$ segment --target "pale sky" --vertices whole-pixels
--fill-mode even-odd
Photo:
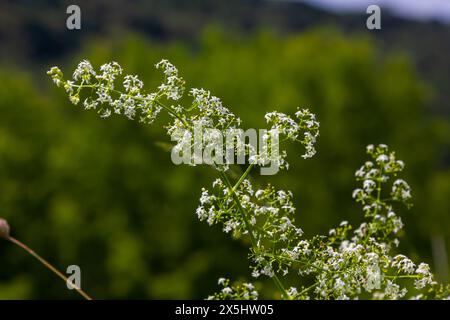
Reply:
[[[361,11],[365,13],[367,7],[372,4],[376,4],[383,8],[387,9],[395,15],[414,19],[425,20],[438,20],[450,23],[450,0],[293,0],[300,2],[305,2],[322,7],[337,11]]]

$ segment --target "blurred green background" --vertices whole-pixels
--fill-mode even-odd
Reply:
[[[450,26],[442,23],[407,21],[386,14],[382,31],[370,32],[365,27],[365,14],[334,14],[301,4],[258,1],[2,1],[0,11],[0,214],[9,221],[14,235],[63,270],[74,263],[82,268],[82,287],[95,298],[204,298],[215,290],[217,278],[223,276],[238,280],[251,278],[247,261],[248,243],[232,240],[217,227],[212,228],[196,219],[195,212],[201,187],[210,185],[216,173],[208,166],[190,167],[172,165],[169,153],[160,147],[160,142],[170,142],[162,127],[168,118],[161,117],[150,127],[116,116],[103,121],[96,114],[71,105],[64,93],[55,88],[44,72],[54,65],[60,65],[69,76],[79,60],[86,58],[96,66],[111,60],[118,61],[128,73],[138,74],[149,90],[159,83],[160,75],[152,65],[165,57],[177,65],[189,86],[208,88],[243,119],[245,127],[264,127],[263,116],[268,111],[294,112],[297,107],[308,107],[317,115],[322,127],[317,156],[305,162],[294,144],[288,150],[291,169],[272,177],[253,175],[256,185],[268,182],[294,192],[298,223],[308,235],[323,233],[340,221],[348,220],[355,225],[362,221],[361,209],[352,201],[351,192],[355,187],[354,172],[365,159],[365,145],[372,143],[387,143],[407,165],[404,176],[413,188],[414,208],[401,214],[406,226],[399,250],[431,264],[441,281],[448,281],[448,254],[450,250],[450,102],[448,98],[450,38]],[[5,241],[0,241],[0,299],[79,299],[62,282],[28,255]],[[69,32],[65,27],[67,4],[79,3],[82,11],[82,30]],[[272,298],[270,281],[264,295]]]

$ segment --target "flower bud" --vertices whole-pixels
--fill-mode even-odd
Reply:
[[[8,223],[5,219],[0,218],[0,237],[3,238],[9,238],[10,227]]]

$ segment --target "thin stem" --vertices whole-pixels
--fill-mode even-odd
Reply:
[[[142,97],[133,97],[133,99],[137,100],[150,102],[151,101],[155,102],[157,104],[164,109],[170,114],[174,116],[180,120],[186,127],[189,127],[187,123],[184,118],[183,118],[171,108],[164,104],[158,100],[158,97],[153,100],[154,99],[149,99]],[[78,88],[78,90],[77,94],[79,94],[81,89],[84,88],[94,88],[98,87],[105,88],[100,84],[101,85],[93,84],[89,84],[91,85],[81,83],[80,85],[72,84],[72,86]],[[114,92],[118,94],[124,94],[122,91],[114,89],[107,89],[110,91]]]
[[[378,212],[378,206],[380,205],[381,201],[381,182],[383,171],[383,167],[380,167],[380,172],[376,180],[377,180],[377,197],[375,201],[375,203],[378,205],[375,207],[374,216],[373,214],[374,218],[377,214]],[[367,233],[367,235],[364,240],[364,244],[368,244],[367,243],[371,235],[370,230],[368,230]]]
[[[299,293],[299,295],[301,295],[307,292],[311,289],[315,287],[320,283],[317,282],[312,285],[306,288]]]
[[[93,299],[80,288],[77,286],[54,267],[48,262],[23,243],[16,239],[10,236],[9,236],[4,239],[8,240],[23,249],[38,260],[46,267],[71,286],[82,296],[87,300],[91,300]]]
[[[222,179],[226,185],[233,198],[244,221],[245,226],[250,236],[252,246],[255,252],[257,248],[257,243],[255,238],[253,232],[251,225],[246,212],[243,208],[233,186],[227,176],[225,172],[220,171],[220,175]],[[271,278],[272,278],[275,284],[281,292],[283,297],[287,298],[288,295],[284,287],[275,272]],[[251,164],[244,173],[238,181],[235,186],[237,187],[244,179],[249,173],[253,165]]]
[[[251,225],[247,215],[242,206],[238,197],[233,189],[233,187],[225,172],[220,171],[220,175],[222,179],[226,185],[233,198],[244,221],[244,223],[250,236],[251,242],[254,248],[258,247],[257,246],[257,243],[253,233],[251,229]]]
[[[287,292],[277,275],[274,273],[272,277],[271,277],[280,291],[281,291],[282,295],[286,300],[289,296]]]
[[[266,253],[265,255],[270,258],[274,259],[278,259],[287,261],[287,262],[303,264],[309,266],[310,266],[311,262],[308,260],[301,260],[290,258],[286,256],[277,255],[269,253]],[[317,267],[314,268],[318,269]],[[324,270],[322,269],[321,269],[319,270]]]
[[[249,165],[246,170],[233,187],[233,191],[237,191],[236,190],[242,182],[248,175],[254,166],[254,164],[253,163]]]
[[[177,118],[188,128],[189,128],[189,126],[185,119],[183,118],[169,107],[162,103],[158,100],[156,100],[158,99],[154,100],[157,104],[163,108],[170,114],[171,114]],[[147,101],[149,100],[143,99]]]
[[[398,278],[420,278],[420,275],[401,275],[393,276],[385,275],[385,278],[397,279]]]

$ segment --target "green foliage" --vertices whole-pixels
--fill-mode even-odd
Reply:
[[[248,278],[249,270],[245,260],[247,243],[228,242],[224,235],[198,222],[194,215],[200,188],[211,183],[213,171],[172,165],[165,147],[165,133],[156,125],[149,128],[122,118],[111,118],[101,121],[92,113],[82,113],[67,107],[67,97],[49,89],[47,97],[37,90],[52,86],[47,80],[37,83],[13,72],[0,72],[0,202],[3,216],[9,220],[13,233],[61,267],[77,263],[82,269],[82,286],[88,292],[93,292],[94,298],[201,298],[207,296],[219,276]],[[193,87],[206,86],[242,117],[248,127],[262,127],[263,114],[274,109],[293,114],[298,107],[309,107],[321,119],[321,136],[315,161],[300,161],[297,156],[289,156],[291,169],[275,177],[274,185],[287,185],[295,192],[296,220],[308,235],[327,232],[328,226],[343,220],[361,220],[358,208],[352,203],[351,192],[354,188],[353,171],[362,159],[356,156],[367,143],[384,141],[397,151],[401,158],[408,159],[408,175],[416,203],[405,220],[409,246],[402,248],[427,259],[430,251],[427,245],[432,224],[448,239],[448,216],[445,178],[436,169],[443,149],[449,142],[448,123],[442,121],[438,126],[425,112],[427,90],[404,57],[380,53],[370,41],[363,39],[348,39],[333,30],[325,29],[282,39],[266,33],[254,38],[237,39],[211,30],[193,47],[178,43],[161,46],[132,35],[113,43],[96,39],[79,53],[97,67],[105,61],[116,60],[131,73],[138,74],[148,87],[158,84],[159,78],[153,67],[162,55],[181,67],[185,78]],[[31,259],[1,242],[0,291],[3,297],[18,298],[76,297]],[[438,205],[430,206],[430,195],[439,198]],[[271,289],[261,293],[271,298]]]

